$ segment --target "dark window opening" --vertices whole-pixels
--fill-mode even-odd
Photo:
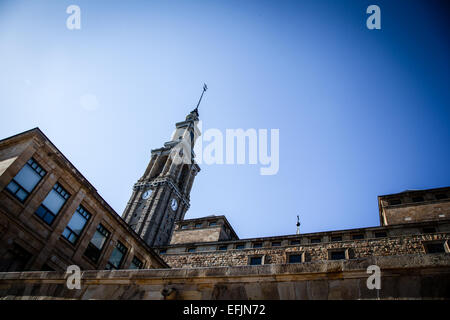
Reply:
[[[412,200],[414,202],[423,202],[424,200],[425,199],[421,196],[415,196],[417,197],[413,197]]]
[[[332,236],[331,239],[332,242],[338,241],[342,241],[342,236]]]
[[[321,243],[321,238],[312,238],[311,241],[311,243]]]
[[[262,242],[256,242],[258,243],[253,243],[253,248],[262,248]]]
[[[191,253],[196,251],[196,248],[192,247],[193,248],[189,248],[188,247],[187,252],[190,252]]]
[[[341,251],[334,251],[330,253],[330,259],[333,260],[341,260],[345,259],[345,251],[343,250]]]
[[[262,257],[260,256],[258,257],[251,257],[250,260],[250,265],[261,265],[262,263]]]
[[[158,251],[160,252],[158,253],[162,254],[166,254],[167,250],[166,249],[162,249]]]
[[[211,222],[210,221],[209,226],[217,226],[217,222]]]
[[[245,247],[245,245],[243,244],[238,244],[238,246],[237,244],[235,248],[241,250],[239,249],[244,249]]]
[[[41,269],[41,271],[55,271],[55,269],[51,267],[50,267],[47,263],[43,265]]]
[[[274,241],[276,242],[272,242],[272,247],[277,247],[281,246],[281,242],[279,241]]]
[[[190,168],[188,165],[184,164],[182,168],[182,169],[178,186],[179,186],[180,190],[182,190],[185,183],[188,178],[189,174]]]
[[[292,245],[300,245],[300,240],[293,240],[289,243]]]
[[[226,245],[222,245],[221,247],[220,245],[218,249],[222,251],[224,251],[228,250],[228,246]]]
[[[364,238],[364,234],[354,234],[353,236],[352,234],[352,239],[355,240],[365,239]]]
[[[201,228],[202,227],[202,223],[197,223],[196,225],[195,223],[195,228]]]
[[[375,232],[375,238],[382,238],[387,237],[387,233],[383,231],[384,232]]]
[[[0,272],[14,272],[25,271],[25,268],[30,260],[32,256],[30,253],[19,245],[14,243],[12,247],[1,257],[0,262]]]
[[[425,245],[427,254],[428,253],[444,253],[445,251],[444,244],[442,243],[428,243],[426,244]]]
[[[302,261],[302,256],[299,254],[291,254],[290,256],[289,254],[289,258],[288,262],[291,263],[301,263]]]

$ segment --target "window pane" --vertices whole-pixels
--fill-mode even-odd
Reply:
[[[47,224],[51,225],[55,217],[54,215],[49,212],[46,212],[48,213],[44,216],[44,220]]]
[[[140,267],[135,264],[134,263],[133,261],[130,266],[130,269],[134,269],[132,270],[136,269],[140,269]]]
[[[41,206],[40,205],[36,211],[36,214],[42,218],[45,214],[47,212],[44,207]]]
[[[80,235],[85,225],[87,220],[77,211],[76,211],[68,224],[68,227],[74,232],[78,235]]]
[[[77,239],[77,236],[76,235],[72,233],[68,239],[71,243],[75,243]]]
[[[19,172],[14,179],[15,180],[26,190],[30,193],[40,180],[41,176],[28,165],[25,165]]]
[[[117,268],[119,268],[121,261],[124,255],[116,246],[113,251],[109,260],[109,262]]]
[[[101,250],[103,246],[106,239],[106,237],[98,231],[96,231],[91,241],[92,244],[96,247]]]
[[[10,191],[14,194],[19,188],[19,186],[13,181],[12,181],[8,184],[7,189]]]
[[[21,189],[16,193],[16,196],[19,200],[24,201],[26,199],[27,195],[27,193]]]
[[[66,201],[61,195],[54,190],[52,189],[45,199],[44,198],[43,204],[51,211],[55,214],[57,214]]]
[[[134,257],[130,266],[130,269],[141,269],[143,265],[142,261],[135,257]]]
[[[62,235],[66,238],[68,238],[70,234],[71,233],[69,229],[66,228],[63,232]]]

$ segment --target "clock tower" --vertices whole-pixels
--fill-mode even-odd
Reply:
[[[197,126],[199,119],[198,106],[188,114],[185,120],[176,124],[176,129],[170,141],[166,142],[162,148],[152,150],[150,161],[143,175],[133,186],[133,192],[122,216],[135,232],[150,246],[163,246],[169,244],[175,223],[183,219],[190,205],[190,192],[195,178],[200,169],[195,160],[195,155],[193,149],[196,139],[201,133]]]

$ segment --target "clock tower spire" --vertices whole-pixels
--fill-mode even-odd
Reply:
[[[135,183],[131,197],[124,211],[122,217],[149,246],[163,246],[169,244],[173,230],[175,222],[183,219],[190,205],[190,192],[195,178],[200,169],[195,161],[194,146],[196,140],[201,134],[197,126],[199,120],[198,106],[189,113],[184,121],[176,123],[176,129],[170,141],[166,142],[162,148],[152,150],[149,163],[142,177]],[[206,84],[202,95],[206,90]]]

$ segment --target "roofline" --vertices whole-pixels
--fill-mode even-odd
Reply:
[[[450,219],[443,220],[429,220],[416,222],[412,223],[378,226],[357,228],[315,232],[311,233],[297,234],[281,235],[277,236],[259,237],[246,238],[242,239],[221,241],[201,242],[183,243],[164,246],[159,246],[155,248],[159,249],[164,248],[178,247],[182,247],[196,245],[215,245],[223,243],[255,242],[262,241],[276,240],[291,239],[296,239],[304,237],[311,237],[318,236],[333,235],[345,233],[356,233],[371,230],[401,229],[405,227],[408,228],[418,226],[431,225],[442,224],[446,224],[450,223]]]
[[[420,193],[427,192],[431,191],[431,192],[435,191],[444,190],[450,190],[450,186],[445,186],[447,187],[440,187],[428,189],[407,190],[397,193],[387,194],[383,195],[379,195],[378,198],[382,198],[387,197],[399,195],[413,193]]]

